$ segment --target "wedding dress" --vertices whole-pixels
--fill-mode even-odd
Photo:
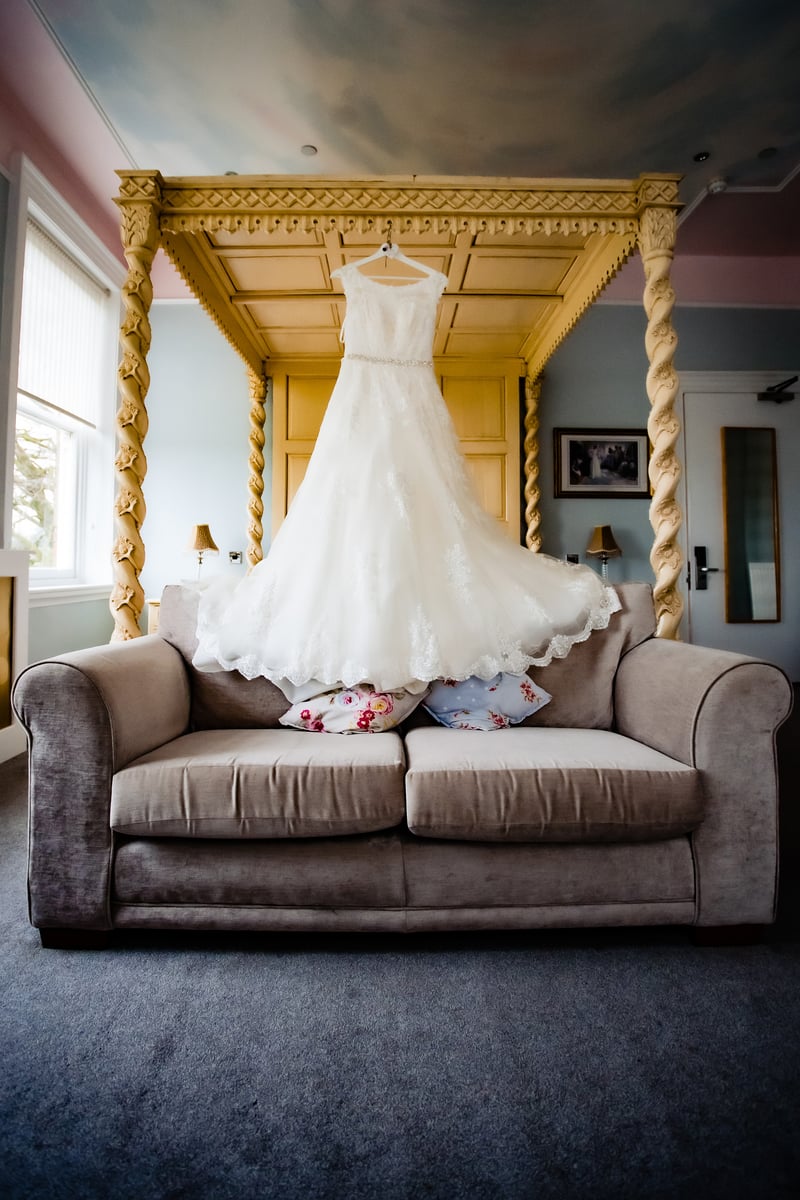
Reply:
[[[377,689],[422,691],[433,679],[491,678],[499,672],[518,673],[566,655],[573,644],[606,626],[620,601],[591,568],[565,563],[512,543],[480,505],[431,363],[436,308],[447,279],[439,271],[394,287],[364,274],[354,264],[339,269],[348,306],[342,334],[346,352],[303,482],[265,559],[231,590],[224,575],[201,590],[195,665],[205,670],[236,669],[248,678],[265,675],[296,701],[331,686],[368,682]]]

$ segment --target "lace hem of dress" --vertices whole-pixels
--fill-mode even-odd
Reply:
[[[622,607],[616,592],[610,587],[604,587],[598,606],[591,609],[582,627],[576,632],[554,634],[542,649],[535,653],[527,653],[519,642],[495,653],[483,654],[467,666],[455,672],[426,656],[409,662],[409,676],[404,679],[374,672],[364,664],[344,663],[341,675],[335,679],[329,678],[328,666],[323,663],[297,665],[285,664],[279,669],[272,668],[255,654],[248,654],[229,661],[218,655],[218,640],[210,629],[197,629],[200,636],[200,649],[195,657],[195,665],[206,671],[235,670],[248,679],[264,677],[280,686],[283,681],[298,689],[313,681],[326,687],[340,686],[349,687],[367,683],[382,691],[406,689],[414,691],[442,677],[460,680],[475,676],[482,679],[490,679],[499,673],[522,674],[530,667],[546,667],[554,660],[565,658],[574,645],[584,642],[596,631],[607,628],[612,615]]]

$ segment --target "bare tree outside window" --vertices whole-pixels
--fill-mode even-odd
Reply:
[[[17,422],[14,465],[12,548],[30,552],[30,566],[53,567],[57,565],[57,536],[56,503],[58,493],[59,445],[69,435],[21,413]]]

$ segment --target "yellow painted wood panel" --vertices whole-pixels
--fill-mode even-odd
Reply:
[[[514,540],[518,540],[520,510],[519,379],[517,362],[500,362],[487,371],[485,364],[461,363],[448,369],[439,381],[482,505]],[[277,530],[303,478],[336,377],[335,370],[320,372],[318,364],[297,362],[273,367],[273,466],[272,519],[273,535]]]
[[[506,469],[506,455],[474,454],[467,453],[465,457],[477,491],[483,507],[500,522],[506,523],[508,503]]]
[[[506,440],[506,426],[505,379],[501,377],[475,378],[464,378],[445,376],[442,382],[442,392],[455,425],[460,440]]]
[[[501,362],[490,373],[477,364],[462,363],[458,374],[452,374],[450,363],[441,380],[441,387],[482,505],[496,519],[507,534],[515,540],[519,540],[520,500],[520,475],[519,374],[515,365]]]
[[[311,448],[305,453],[293,453],[287,454],[286,465],[286,511],[291,503],[304,477],[312,452]]]
[[[287,441],[314,439],[316,438],[336,380],[329,377],[287,377]]]

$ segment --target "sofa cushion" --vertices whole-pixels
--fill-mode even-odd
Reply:
[[[614,692],[616,673],[622,657],[635,647],[651,638],[655,632],[656,620],[651,586],[644,582],[628,582],[614,586],[621,604],[621,610],[612,615],[607,628],[593,632],[587,640],[572,647],[566,658],[553,660],[546,668],[530,668],[527,673],[537,686],[551,695],[548,705],[520,722],[525,726],[612,729],[614,722]],[[404,724],[405,729],[434,726],[436,720],[420,705]]]
[[[290,702],[276,685],[265,678],[247,679],[236,671],[202,672],[191,663],[197,647],[196,625],[200,591],[199,585],[175,584],[166,586],[161,596],[158,635],[175,647],[183,657],[191,691],[191,727],[196,730],[236,728],[273,728],[278,726],[279,719],[290,707]]]
[[[523,724],[549,727],[610,729],[613,725],[615,676],[621,658],[631,649],[653,636],[656,626],[655,612],[651,586],[643,582],[628,582],[614,587],[623,608],[611,616],[607,629],[593,632],[587,640],[573,646],[566,658],[553,660],[546,668],[531,668],[528,673],[535,682],[552,695],[551,702],[534,715],[525,719]]]
[[[399,735],[391,731],[364,738],[325,737],[295,730],[250,730],[199,731],[179,738],[129,764],[113,777],[110,824],[117,833],[163,837],[235,838],[281,838],[343,835],[392,828],[402,820],[404,809],[404,751]]]
[[[702,822],[703,798],[700,773],[682,763],[624,736],[602,730],[516,728],[504,730],[489,738],[480,732],[425,728],[410,730],[405,741],[408,764],[406,783],[408,829],[418,836],[475,841],[624,842],[656,840],[689,832]]]

